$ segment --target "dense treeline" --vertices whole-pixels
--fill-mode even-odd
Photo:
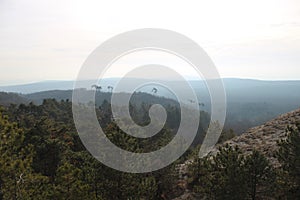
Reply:
[[[0,164],[0,199],[169,199],[180,193],[176,183],[178,175],[175,169],[176,163],[156,172],[144,174],[135,174],[123,173],[106,167],[89,154],[82,144],[75,128],[72,116],[72,105],[68,100],[59,102],[53,99],[46,99],[41,105],[29,104],[13,105],[1,111],[0,117],[0,131],[1,135],[0,148],[1,157]],[[172,139],[180,121],[180,114],[177,107],[169,105],[166,109],[169,117],[165,126],[158,135],[149,141],[141,141],[122,132],[112,119],[109,101],[105,101],[96,110],[99,121],[109,139],[114,143],[124,149],[134,152],[151,151],[165,145]],[[148,112],[150,105],[143,103],[139,106],[130,104],[130,111],[133,118],[138,124],[147,124],[149,121]]]
[[[181,187],[177,169],[177,164],[181,163],[197,154],[198,145],[195,151],[191,149],[176,162],[165,168],[155,172],[143,174],[133,174],[119,172],[103,165],[87,152],[81,141],[75,128],[72,116],[72,105],[68,100],[59,102],[53,99],[47,99],[40,105],[28,104],[12,105],[0,111],[0,199],[114,199],[118,200],[127,199],[171,199],[183,193],[186,188]],[[275,167],[259,152],[254,151],[249,155],[245,155],[236,147],[224,146],[215,156],[194,160],[189,168],[188,188],[200,198],[213,199],[300,199],[300,138],[299,134],[300,126],[287,129],[287,139],[278,142],[280,148],[277,154],[279,168]],[[163,146],[171,140],[176,132],[180,120],[178,107],[171,105],[165,106],[169,117],[165,126],[158,135],[160,137],[153,137],[150,141],[137,139],[126,134],[115,124],[112,118],[109,101],[104,101],[96,111],[100,123],[109,139],[114,143],[122,148],[133,152],[152,151]],[[138,105],[130,103],[130,112],[133,119],[139,124],[143,125],[149,123],[148,111],[151,104],[142,103]],[[202,111],[198,139],[194,145],[199,144],[209,121],[209,116]],[[232,130],[222,132],[219,142],[221,143],[235,136]]]
[[[295,127],[289,127],[287,130],[287,138],[278,142],[280,148],[276,153],[277,163],[270,163],[264,155],[255,150],[249,155],[242,154],[241,150],[237,147],[233,147],[226,145],[218,150],[217,155],[195,160],[189,169],[190,176],[189,185],[190,189],[196,193],[200,199],[226,199],[230,200],[253,199],[300,199],[300,124]]]
[[[254,100],[250,102],[246,101],[243,96],[243,100],[239,101],[234,97],[234,101],[228,101],[227,108],[227,116],[225,124],[225,129],[233,129],[235,133],[240,134],[250,128],[264,123],[280,114],[287,112],[296,108],[297,104],[291,102],[287,104],[287,100],[283,103],[277,102],[277,104],[258,101]],[[38,105],[42,104],[44,99],[54,98],[58,101],[68,99],[72,99],[73,90],[52,90],[48,91],[44,91],[28,94],[21,94],[0,92],[0,105],[7,106],[12,103],[18,105],[22,103],[27,104],[33,102]],[[169,97],[164,97],[160,90],[159,95],[156,95],[144,92],[136,92],[132,94],[126,93],[114,93],[119,99],[131,96],[131,103],[140,107],[141,102],[142,103],[149,105],[156,103],[165,106],[177,107],[179,106],[177,101]],[[95,97],[96,105],[100,106],[104,100],[110,102],[112,93],[106,90],[95,92]],[[208,101],[203,104],[200,104],[202,109],[208,112],[210,111],[210,101]],[[88,96],[96,91],[84,89],[82,92]],[[187,104],[191,104],[187,99],[183,101]]]

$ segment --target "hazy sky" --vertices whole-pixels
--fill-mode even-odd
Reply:
[[[107,1],[41,0],[0,0],[0,85],[50,80],[69,80],[75,78],[82,64],[91,51],[108,38],[125,31],[140,28],[161,28],[173,30],[189,37],[203,47],[214,61],[222,77],[232,77],[266,79],[300,79],[300,0],[251,0],[247,1],[237,0],[176,1],[158,0],[145,1],[137,0],[118,1],[112,0]]]

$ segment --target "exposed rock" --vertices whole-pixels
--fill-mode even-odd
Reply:
[[[227,143],[231,146],[238,146],[245,155],[250,154],[254,150],[260,151],[261,153],[265,155],[274,166],[278,166],[278,162],[275,157],[275,153],[278,149],[278,145],[277,142],[282,139],[286,138],[286,128],[289,126],[295,126],[297,122],[300,122],[300,109],[281,115],[274,119],[265,123],[265,124],[250,129],[243,134],[239,136],[233,138],[221,144],[215,146],[208,156],[212,156],[217,154],[219,147],[225,146]],[[173,200],[194,199],[203,199],[190,192],[186,189],[187,183],[187,173],[188,167],[193,161],[188,159],[185,163],[178,165],[178,170],[180,179],[182,182],[183,187],[185,187],[185,193],[181,196]]]
[[[272,164],[277,165],[278,163],[275,157],[275,153],[278,149],[277,141],[283,139],[287,136],[285,131],[288,126],[295,126],[296,122],[300,122],[300,109],[281,115],[274,119],[260,126],[255,127],[250,129],[243,134],[232,139],[222,144],[218,145],[211,151],[209,155],[215,155],[218,151],[219,147],[228,144],[231,146],[238,146],[244,154],[250,154],[254,150],[260,151],[262,153],[269,159]]]

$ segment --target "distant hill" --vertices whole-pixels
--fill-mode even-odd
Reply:
[[[300,97],[299,89],[300,85],[300,81],[267,81],[247,79],[226,78],[221,80],[223,80],[227,95],[228,98],[232,103],[235,99],[235,102],[241,102],[241,100],[246,102],[261,101],[268,101],[276,97],[277,100],[281,100],[280,96],[283,97],[287,95],[291,97]],[[74,81],[44,81],[42,82],[32,83],[28,84],[5,86],[0,86],[0,91],[26,94],[39,92],[43,91],[54,90],[69,90],[73,89]],[[202,100],[206,101],[209,100],[208,91],[206,87],[205,81],[199,80],[190,80],[189,82],[199,96],[205,99]],[[108,86],[115,86],[120,79],[118,78],[107,78],[101,80],[102,91],[107,92],[109,91]],[[79,81],[83,88],[90,89],[93,84],[98,82],[95,80],[87,80],[85,81]],[[158,95],[165,96],[170,95],[168,91],[164,88],[158,86]],[[181,84],[179,81],[166,81],[171,84],[176,85],[180,90]],[[139,79],[131,78],[126,78],[125,83],[131,83],[136,81]],[[140,91],[150,92],[152,88],[151,84],[150,86],[140,89]],[[128,92],[127,90],[122,92]]]
[[[11,104],[18,104],[16,105],[24,103],[25,104],[29,102],[28,98],[22,97],[20,95],[13,93],[0,92],[0,105],[7,106]]]
[[[223,79],[226,91],[227,101],[227,115],[226,128],[233,128],[237,134],[241,134],[249,128],[262,124],[281,114],[291,111],[300,107],[300,81],[265,81],[246,79]],[[39,104],[46,98],[54,98],[58,100],[67,99],[71,100],[72,95],[73,81],[49,81],[24,85],[8,86],[1,86],[0,90],[11,92],[22,93],[21,97]],[[136,102],[141,100],[148,102],[152,100],[151,90],[155,87],[158,89],[156,97],[176,100],[176,96],[170,91],[165,88],[151,85],[148,85],[138,89],[136,93],[140,93]],[[210,96],[204,81],[195,81],[191,80],[190,84],[194,89],[199,99],[205,106],[200,108],[210,113]],[[101,95],[97,95],[97,104],[101,104],[104,99],[109,100],[111,95],[108,86],[114,87],[120,79],[116,78],[101,80]],[[87,91],[91,90],[91,86],[95,81],[88,80],[79,82]],[[185,91],[180,89],[182,84],[177,81],[170,81],[169,83],[176,86],[184,96]],[[129,85],[137,79],[126,79]],[[123,91],[123,94],[128,94],[128,91]],[[188,98],[183,103],[188,104]]]
[[[245,79],[229,79],[223,79],[226,92],[228,105],[231,107],[239,107],[243,104],[263,106],[267,104],[276,106],[278,111],[274,113],[276,114],[279,112],[283,113],[297,108],[300,104],[300,94],[299,90],[300,86],[300,81],[265,81]],[[0,86],[0,91],[7,92],[11,92],[25,94],[30,94],[39,92],[59,90],[72,90],[74,82],[72,81],[46,81],[37,83],[9,86]],[[206,104],[204,109],[209,110],[210,106],[210,97],[209,92],[204,81],[192,81],[188,81],[196,93],[200,101]],[[151,93],[152,88],[155,87],[158,89],[157,96],[162,96],[175,99],[177,97],[172,92],[165,88],[156,85],[154,86],[150,84],[141,88],[137,89],[137,91]],[[115,87],[115,86],[120,79],[116,78],[101,79],[101,92],[110,92],[109,86]],[[84,88],[89,90],[93,84],[97,83],[97,81],[89,80],[84,81],[80,81],[80,85]],[[185,92],[184,89],[181,89],[182,84],[178,81],[168,81],[167,83],[176,87],[184,96]],[[131,84],[138,80],[133,78],[129,78],[125,80],[125,89],[127,83]],[[129,91],[124,90],[123,92],[128,93]],[[49,94],[45,96],[50,96],[50,92]],[[233,108],[229,110],[235,110]]]
[[[44,81],[46,82],[41,82],[26,84],[16,85],[4,86],[0,86],[0,91],[9,92],[19,93],[26,94],[39,92],[43,91],[54,90],[67,90],[72,88],[73,86],[73,82],[71,81]]]
[[[26,84],[16,85],[3,86],[0,86],[0,91],[27,94],[40,92],[44,91],[55,90],[69,90],[73,89],[74,81],[44,81],[40,82]],[[105,79],[105,83],[102,87],[106,89],[108,85],[114,85],[117,83],[118,79],[110,78],[112,79]],[[91,85],[95,84],[96,81],[91,80],[88,80],[84,81],[79,82],[82,84],[84,88],[90,89]]]
[[[50,91],[46,91],[29,94],[22,95],[23,97],[36,104],[40,104],[42,103],[44,99],[51,99],[53,98],[59,101],[62,100],[72,100],[72,90],[52,90]],[[159,96],[157,96],[147,93],[142,92],[138,92],[133,95],[132,95],[131,100],[130,102],[135,104],[139,106],[142,103],[151,104],[155,103],[159,103],[164,106],[169,105],[174,105],[178,106],[178,102],[172,99],[167,98]],[[105,100],[109,102],[111,101],[111,97],[112,93],[108,92],[96,92],[95,96],[97,106],[100,106],[103,102]],[[116,97],[120,99],[130,96],[131,96],[131,94],[127,93],[115,93]],[[96,91],[89,90],[85,90],[82,92],[85,92],[89,97],[89,95],[94,93]]]

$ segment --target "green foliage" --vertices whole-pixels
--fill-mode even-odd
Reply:
[[[190,177],[188,181],[190,186],[194,192],[199,194],[203,197],[208,197],[206,198],[212,199],[214,196],[214,178],[212,166],[212,161],[207,157],[201,159],[197,158],[189,167],[189,177]]]
[[[221,148],[218,153],[213,160],[214,163],[212,167],[215,173],[214,176],[215,179],[214,182],[217,186],[215,190],[216,199],[232,199],[230,200],[239,199],[243,199],[246,195],[246,188],[245,177],[244,158],[241,153],[238,147],[233,148],[233,147],[227,145],[225,148]]]
[[[55,187],[57,194],[56,194],[58,199],[88,199],[89,195],[88,196],[89,186],[88,184],[84,182],[82,170],[73,165],[70,162],[66,161],[59,166],[56,172],[55,181]]]
[[[262,154],[257,151],[253,151],[252,154],[247,156],[245,160],[246,174],[248,186],[248,193],[253,200],[257,198],[257,197],[266,199],[267,198],[273,196],[273,190],[275,186],[275,173],[269,162]]]
[[[18,127],[16,123],[11,123],[8,121],[6,116],[4,116],[0,112],[0,153],[1,157],[0,162],[0,199],[29,199],[34,196],[39,197],[44,191],[40,191],[37,195],[36,191],[42,188],[43,184],[47,184],[47,178],[33,172],[31,166],[34,154],[32,145],[24,145],[24,131]]]
[[[172,196],[174,186],[176,185],[177,175],[174,164],[156,172],[145,174],[130,174],[117,171],[105,166],[89,154],[83,146],[75,128],[72,116],[71,103],[67,101],[58,102],[53,99],[48,99],[43,101],[43,105],[36,105],[32,104],[16,106],[10,106],[4,111],[9,117],[0,117],[0,131],[1,135],[0,148],[1,157],[0,162],[0,185],[1,199],[97,199],[101,200],[112,199],[120,200],[124,199],[162,199],[166,197]],[[171,140],[173,136],[172,131],[166,127],[155,137],[143,140],[132,137],[122,132],[115,123],[111,121],[111,112],[109,102],[104,102],[100,108],[96,110],[99,121],[103,124],[104,130],[108,138],[114,143],[124,149],[134,152],[152,151],[154,149],[158,149],[163,146]],[[17,123],[12,123],[8,122],[8,118]],[[136,109],[136,104],[132,106]]]
[[[214,156],[200,159],[196,159],[190,167],[189,170],[190,177],[189,184],[193,191],[199,194],[201,197],[211,199],[250,199],[256,199],[269,197],[273,185],[270,183],[274,182],[274,175],[273,170],[268,161],[264,156],[256,151],[247,156],[243,155],[237,147],[232,147],[227,144],[225,147],[219,149],[219,152]]]
[[[280,147],[277,153],[277,157],[281,165],[281,169],[279,173],[280,175],[278,183],[281,187],[281,195],[286,197],[289,199],[300,199],[300,126],[298,123],[296,127],[288,127],[286,131],[287,133],[287,138],[280,141],[279,144]]]
[[[111,199],[115,200],[140,199],[171,199],[178,195],[178,173],[176,169],[176,165],[188,158],[198,156],[200,146],[196,146],[205,135],[197,134],[194,150],[189,150],[178,162],[158,171],[144,174],[135,174],[123,173],[112,169],[102,164],[87,152],[78,135],[72,117],[72,107],[69,101],[58,102],[52,98],[43,101],[43,105],[25,104],[18,106],[13,105],[0,112],[0,199],[83,199],[102,200]],[[300,139],[299,128],[288,128],[288,138],[279,142],[280,149],[277,154],[281,166],[280,170],[275,170],[264,156],[255,150],[249,155],[242,154],[239,148],[226,145],[214,156],[194,160],[189,168],[189,188],[202,198],[211,199],[267,199],[275,196],[273,188],[278,192],[277,197],[283,199],[299,199],[300,183]],[[96,111],[100,123],[111,142],[126,150],[134,152],[150,152],[166,145],[174,137],[180,118],[176,104],[167,105],[168,120],[166,126],[154,137],[143,139],[133,137],[123,132],[112,120],[111,110],[109,102],[105,100]],[[130,112],[136,123],[143,125],[149,124],[148,110],[152,102],[141,104],[130,103]],[[206,114],[201,113],[200,127],[197,133],[203,133],[209,120]],[[232,130],[222,132],[219,142],[223,142],[231,138],[235,135]]]

